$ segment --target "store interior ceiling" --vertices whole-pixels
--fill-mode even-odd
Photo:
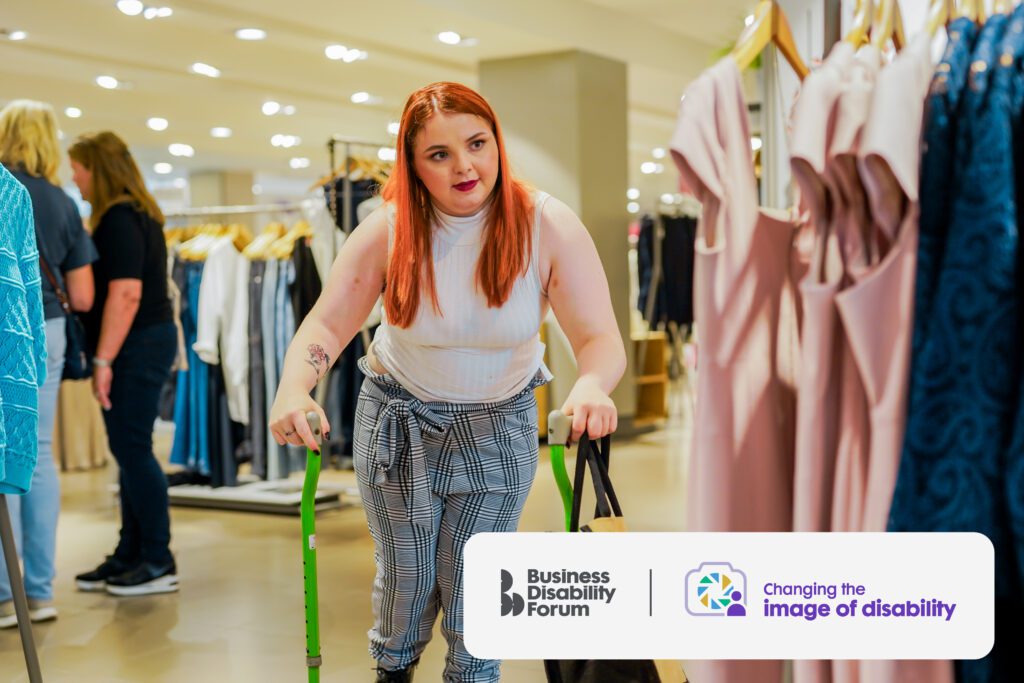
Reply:
[[[628,69],[628,115],[631,180],[669,139],[683,88],[735,41],[755,0],[382,0],[378,2],[330,0],[61,0],[34,1],[4,0],[0,21],[0,103],[17,97],[47,101],[56,108],[65,144],[82,132],[113,129],[128,141],[148,176],[178,177],[199,170],[247,170],[306,182],[329,170],[325,141],[334,134],[393,144],[393,129],[409,93],[426,83],[448,79],[477,86],[479,61],[578,49],[626,62]],[[244,36],[258,40],[235,37],[239,29],[260,29]]]

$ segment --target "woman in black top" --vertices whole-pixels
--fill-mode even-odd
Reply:
[[[27,190],[31,198],[39,254],[74,310],[87,311],[93,303],[93,279],[90,265],[96,258],[96,252],[83,226],[76,204],[61,188],[57,172],[61,164],[56,119],[51,105],[27,100],[14,100],[0,111],[0,161]],[[65,355],[65,314],[53,284],[44,275],[41,285],[46,326],[47,369],[45,381],[38,391],[38,456],[29,491],[22,496],[7,496],[14,532],[24,565],[25,586],[32,621],[52,620],[58,615],[53,602],[52,584],[55,573],[56,531],[60,505],[60,485],[52,450],[56,408]],[[11,588],[5,562],[0,562],[0,628],[16,626],[17,622],[13,607]]]
[[[80,590],[104,590],[115,595],[128,596],[177,591],[178,583],[174,559],[169,549],[170,528],[167,480],[153,453],[152,428],[158,413],[159,392],[168,378],[178,344],[167,286],[167,253],[162,228],[164,219],[125,143],[111,131],[79,137],[69,150],[75,183],[92,206],[93,239],[100,256],[94,268],[96,290],[94,307],[84,322],[94,353],[94,391],[103,408],[111,450],[120,467],[120,495],[122,519],[119,542],[114,553],[94,570],[75,577]]]

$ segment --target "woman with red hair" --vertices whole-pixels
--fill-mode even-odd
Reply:
[[[473,90],[458,83],[436,83],[414,92],[407,101],[400,125],[395,170],[383,190],[384,203],[352,233],[338,256],[321,297],[298,330],[289,349],[269,424],[276,441],[317,448],[304,414],[315,410],[329,435],[330,425],[309,394],[361,326],[383,292],[385,317],[360,368],[366,376],[357,409],[354,461],[378,564],[373,593],[375,623],[369,635],[379,681],[409,681],[440,609],[449,650],[444,677],[445,682],[499,681],[501,662],[474,658],[463,643],[462,577],[464,545],[474,533],[515,531],[538,465],[537,412],[533,389],[551,380],[537,333],[550,305],[570,340],[580,375],[561,410],[573,416],[573,440],[586,431],[594,439],[616,430],[617,414],[609,395],[626,367],[625,353],[612,308],[606,277],[590,234],[567,205],[516,180],[511,174],[497,117],[487,102]]]

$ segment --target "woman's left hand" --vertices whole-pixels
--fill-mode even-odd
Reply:
[[[563,413],[573,418],[569,444],[576,443],[585,431],[591,439],[597,439],[615,431],[617,427],[617,410],[610,397],[601,389],[596,378],[584,376],[578,379],[561,409]]]
[[[110,394],[112,382],[112,368],[97,366],[93,370],[93,375],[92,382],[94,395],[104,410],[110,410],[112,406],[110,399]]]

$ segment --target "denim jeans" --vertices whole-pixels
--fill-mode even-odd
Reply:
[[[142,561],[163,567],[174,561],[170,549],[170,519],[166,477],[153,453],[153,428],[158,412],[160,392],[169,375],[177,348],[176,328],[172,322],[157,324],[130,332],[113,364],[113,378],[110,396],[112,408],[104,413],[110,448],[119,466],[120,499],[122,523],[119,542],[114,557],[125,564],[133,565]]]
[[[23,495],[8,495],[7,499],[15,540],[24,565],[24,582],[27,597],[39,600],[51,600],[53,596],[52,585],[55,573],[56,530],[60,504],[60,486],[52,448],[56,408],[64,362],[66,341],[65,317],[46,320],[47,366],[47,377],[39,392],[38,457],[29,492]],[[12,600],[10,581],[5,562],[0,559],[0,602]]]

